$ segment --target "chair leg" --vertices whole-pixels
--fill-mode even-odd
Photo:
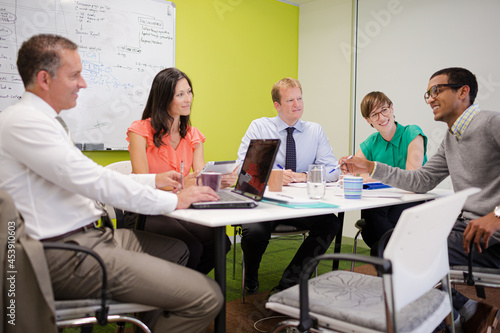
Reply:
[[[242,250],[242,276],[241,302],[243,305],[245,302],[245,275],[246,277],[245,262],[244,253]],[[308,232],[303,232],[302,235],[303,241],[307,238],[308,234]],[[315,275],[318,276],[318,264],[315,269]]]
[[[446,332],[455,333],[455,326],[453,322],[453,310],[452,310],[449,315],[445,318],[445,328]]]
[[[81,331],[79,332],[84,333],[92,333],[93,331],[93,325],[85,325],[81,327]]]
[[[361,231],[362,230],[358,230],[354,238],[353,245],[353,254],[356,254],[357,250],[357,244],[359,235]],[[351,261],[351,267],[350,271],[353,272],[354,270],[355,261]]]
[[[245,302],[245,278],[246,274],[245,265],[244,253],[242,250],[242,284],[241,295],[242,295],[241,299],[241,303],[244,304]]]
[[[124,333],[125,331],[125,322],[117,322],[116,324],[117,328],[115,333]]]
[[[235,280],[236,266],[236,242],[237,236],[236,238],[237,232],[237,228],[235,225],[233,232],[233,280]]]

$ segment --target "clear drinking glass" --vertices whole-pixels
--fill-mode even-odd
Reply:
[[[312,164],[314,165],[309,165],[308,169],[307,178],[307,191],[309,198],[314,199],[323,199],[325,195],[326,187],[326,170],[325,165],[318,165]]]

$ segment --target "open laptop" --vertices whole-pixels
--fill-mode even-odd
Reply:
[[[198,202],[191,205],[192,208],[203,209],[237,208],[252,208],[258,206],[257,202],[262,200],[269,176],[271,172],[280,143],[280,139],[253,139],[250,143],[237,180],[235,188],[231,191],[227,190],[222,190],[218,192],[220,200],[215,202]]]

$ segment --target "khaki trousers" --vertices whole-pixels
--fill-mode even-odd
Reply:
[[[100,255],[106,265],[108,273],[108,288],[111,298],[119,301],[139,303],[158,307],[162,309],[161,313],[150,317],[155,319],[147,324],[156,332],[203,332],[220,310],[224,301],[219,286],[211,279],[195,271],[182,266],[188,261],[189,253],[184,243],[174,239],[158,235],[125,229],[106,229],[92,229],[66,237],[61,241],[74,243],[91,248]],[[58,250],[47,250],[46,254],[56,299],[66,299],[98,297],[102,277],[100,268],[92,257]]]

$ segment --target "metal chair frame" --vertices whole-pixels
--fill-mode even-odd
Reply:
[[[285,329],[291,327],[295,328],[297,332],[334,332],[318,326],[318,320],[309,314],[309,295],[308,286],[309,277],[313,271],[314,267],[322,260],[343,260],[358,261],[373,265],[376,269],[379,276],[387,277],[388,283],[385,283],[384,294],[384,300],[386,311],[387,332],[397,332],[395,309],[394,308],[393,282],[392,277],[392,264],[390,260],[374,257],[350,254],[325,254],[314,258],[306,264],[301,273],[299,285],[299,297],[300,301],[299,308],[299,320],[293,319],[286,320],[276,325],[272,332],[277,333],[281,332]],[[451,288],[449,274],[442,278],[440,284],[444,291],[448,293],[451,301]],[[448,322],[453,322],[453,313],[448,314]],[[454,327],[450,328],[454,333]]]
[[[147,325],[135,317],[123,314],[151,311],[157,309],[156,307],[133,303],[123,303],[107,299],[107,273],[105,265],[99,255],[90,249],[75,244],[51,242],[42,242],[44,249],[73,251],[82,252],[93,257],[101,267],[102,273],[101,295],[100,299],[71,300],[65,300],[55,301],[56,315],[56,324],[58,328],[95,325],[96,324],[103,326],[110,322],[118,322],[119,332],[123,332],[124,326],[122,323],[128,322],[136,326],[146,333],[152,333]]]
[[[358,238],[362,231],[363,227],[367,226],[366,225],[366,223],[364,219],[360,219],[356,221],[355,226],[358,230],[355,235],[354,239],[353,240],[353,254],[357,254],[357,250]],[[352,261],[350,271],[352,272],[354,271],[355,261]]]
[[[431,202],[405,210],[402,215],[383,254],[384,258],[346,254],[327,254],[314,258],[307,263],[301,272],[298,290],[292,288],[272,296],[265,307],[299,319],[297,330],[304,333],[313,328],[320,329],[318,325],[337,330],[348,332],[366,332],[375,330],[364,322],[359,326],[353,318],[348,318],[348,312],[355,309],[355,303],[351,304],[346,313],[342,313],[343,309],[340,302],[332,313],[328,303],[317,297],[309,300],[309,277],[318,262],[325,259],[358,261],[374,265],[381,279],[380,300],[358,298],[360,303],[367,301],[365,305],[385,310],[385,330],[390,333],[399,331],[397,316],[402,309],[410,304],[417,307],[422,305],[415,302],[431,291],[439,281],[445,293],[433,293],[432,299],[437,307],[433,316],[425,317],[416,316],[417,322],[409,329],[417,331],[436,327],[445,316],[452,332],[454,332],[450,275],[448,264],[447,237],[468,196],[480,190],[476,188],[471,188]],[[332,272],[324,279],[319,278],[310,284],[319,286],[311,292],[321,293],[324,299],[339,302],[335,295],[334,291],[343,297],[349,297],[350,293],[355,293],[357,282],[353,280],[344,280],[339,284],[334,283],[335,278],[347,274],[340,272]],[[423,235],[429,236],[429,243],[420,243]],[[366,280],[360,279],[360,285],[366,284]],[[331,284],[327,282],[330,278],[334,278]],[[310,301],[315,307],[309,307]],[[328,287],[333,292],[330,296]],[[296,300],[299,304],[297,310]],[[283,329],[284,323],[279,328]],[[273,332],[278,332],[278,328]]]
[[[451,282],[453,285],[458,284],[466,285],[475,287],[477,296],[481,298],[485,299],[486,295],[484,287],[500,288],[500,269],[477,267],[473,266],[473,256],[475,251],[474,244],[471,242],[468,258],[468,266],[450,266],[450,272]]]
[[[302,240],[304,241],[310,231],[306,229],[299,229],[295,227],[282,224],[275,225],[276,226],[271,234],[272,239],[273,238],[285,236],[302,235]],[[236,265],[236,239],[237,235],[241,235],[241,225],[233,225],[234,229],[233,242],[233,280],[235,279]],[[242,276],[241,299],[241,303],[245,304],[245,267],[244,254],[242,250]],[[279,231],[278,230],[280,226],[285,226],[291,228],[295,228],[295,230],[291,230]],[[317,268],[316,270],[316,276],[317,274]]]

